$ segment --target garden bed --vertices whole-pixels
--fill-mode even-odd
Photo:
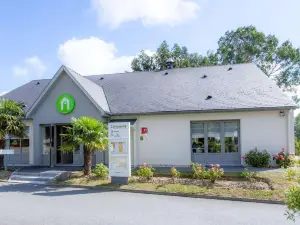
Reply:
[[[0,180],[7,180],[10,176],[12,172],[10,171],[6,171],[0,170]]]
[[[187,185],[191,185],[205,187],[212,187],[225,188],[238,189],[259,190],[271,190],[272,188],[268,183],[261,180],[256,180],[254,179],[250,181],[242,178],[240,180],[236,179],[231,179],[227,180],[223,178],[222,180],[218,180],[214,183],[212,183],[208,180],[201,180],[186,178],[178,178],[174,179],[167,177],[154,177],[150,180],[149,181],[145,180],[142,180],[137,177],[133,177],[132,176],[131,181],[135,183],[149,183],[161,185],[174,184]]]
[[[175,179],[174,183],[168,171],[156,171],[155,176],[149,181],[141,180],[140,181],[133,170],[133,175],[130,179],[131,182],[127,185],[119,185],[111,184],[110,179],[101,179],[94,175],[87,176],[83,176],[83,172],[79,171],[77,172],[73,172],[71,176],[66,180],[62,181],[57,181],[56,184],[63,185],[74,185],[86,187],[97,187],[110,188],[116,190],[128,190],[149,191],[163,193],[174,193],[194,195],[203,195],[223,197],[243,198],[269,200],[284,201],[285,197],[285,190],[290,187],[294,183],[284,180],[284,172],[259,172],[255,178],[249,180],[240,176],[241,173],[225,173],[224,176],[213,184],[208,180],[203,181],[190,178],[191,177],[191,172],[181,172],[184,177]]]

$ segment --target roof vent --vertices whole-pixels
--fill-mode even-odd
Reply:
[[[39,85],[40,83],[41,82],[37,82],[36,85]]]
[[[230,67],[226,70],[229,71],[233,70],[232,69],[232,67]]]
[[[102,77],[100,78],[99,79],[99,80],[103,80],[105,78]]]
[[[164,74],[164,75],[168,75],[168,74],[167,70]]]
[[[169,58],[166,63],[167,70],[168,69],[173,69],[174,67],[174,60],[171,58]]]
[[[204,75],[200,78],[204,79],[207,78],[207,75]]]
[[[206,99],[204,100],[208,100],[212,99],[212,96],[208,95]]]

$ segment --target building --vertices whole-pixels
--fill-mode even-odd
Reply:
[[[146,162],[155,166],[186,166],[192,161],[205,164],[216,163],[223,165],[240,165],[244,163],[240,157],[253,148],[266,149],[272,154],[279,152],[283,146],[290,152],[294,152],[294,120],[293,111],[296,107],[295,103],[288,97],[257,67],[253,64],[241,64],[237,65],[175,69],[171,68],[164,71],[123,73],[107,75],[83,76],[64,66],[60,68],[52,79],[34,80],[8,93],[3,97],[16,101],[23,101],[26,114],[26,123],[28,127],[28,139],[21,140],[15,137],[7,137],[6,147],[13,148],[16,154],[9,156],[9,164],[21,166],[28,165],[48,166],[73,165],[78,166],[83,164],[83,147],[79,146],[71,153],[65,154],[59,151],[59,147],[62,142],[60,134],[64,132],[64,126],[69,124],[72,117],[90,116],[104,122],[113,121],[129,121],[131,125],[131,161],[135,166]],[[93,158],[93,163],[107,162],[106,154],[102,152],[96,152]],[[148,133],[147,137],[142,136],[142,130]]]

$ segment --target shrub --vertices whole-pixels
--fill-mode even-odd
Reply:
[[[171,175],[173,180],[180,177],[180,172],[174,167],[172,167],[170,171],[171,171]]]
[[[211,164],[209,169],[207,170],[206,177],[213,183],[215,183],[216,180],[221,178],[224,174],[224,171],[221,167],[220,169],[220,165],[216,164],[216,165]]]
[[[93,170],[92,169],[92,173],[101,178],[101,179],[105,179],[107,178],[109,174],[109,170],[108,167],[101,163],[102,164],[97,164]]]
[[[240,176],[247,179],[252,180],[256,177],[257,177],[257,172],[249,172],[247,168],[245,168],[243,172],[241,172]]]
[[[281,151],[282,152],[279,152],[275,157],[274,155],[273,160],[275,160],[277,165],[279,165],[281,167],[286,168],[290,166],[291,166],[291,165],[293,161],[294,154],[291,154],[285,153],[285,149],[283,147]]]
[[[153,174],[154,168],[152,168],[152,166],[145,163],[142,165],[141,165],[137,171],[137,175],[138,175],[140,179],[144,179],[149,180],[152,178],[154,173]]]
[[[295,222],[295,215],[300,213],[300,186],[298,185],[299,186],[294,186],[290,188],[286,191],[286,202],[288,210],[287,212],[288,214],[288,219],[294,220]]]
[[[297,182],[297,185],[295,185],[290,188],[286,191],[286,202],[288,210],[287,212],[288,218],[294,221],[295,221],[295,215],[299,214],[300,216],[300,172],[292,168],[288,168],[285,172],[285,177],[288,181],[292,181]]]
[[[300,154],[300,139],[296,137],[295,138],[295,153],[298,157]]]
[[[260,151],[257,150],[257,148],[254,149],[245,154],[246,155],[242,157],[248,165],[250,165],[254,167],[258,167],[263,168],[261,167],[266,167],[269,165],[271,156],[270,155],[266,150]]]
[[[204,179],[206,176],[206,171],[204,165],[199,164],[192,162],[191,161],[190,165],[192,169],[193,178],[196,179]]]

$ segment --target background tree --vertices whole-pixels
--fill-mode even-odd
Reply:
[[[231,64],[248,63],[253,62],[268,76],[275,80],[278,86],[284,90],[294,90],[295,87],[300,84],[300,48],[295,48],[290,41],[286,41],[280,44],[278,38],[274,35],[268,35],[258,30],[253,26],[244,26],[232,31],[228,31],[219,38],[217,52],[212,51],[208,51],[204,56],[197,53],[189,53],[187,47],[181,47],[176,43],[171,50],[166,41],[163,41],[153,56],[145,56],[146,52],[142,51],[132,62],[132,70],[137,71],[162,70],[166,69],[166,62],[169,58],[173,58],[176,68],[207,66],[221,64]],[[296,96],[294,99],[297,100]]]
[[[217,52],[221,64],[229,64],[248,63],[253,62],[268,76],[275,80],[278,86],[284,89],[289,90],[293,89],[294,86],[300,84],[300,48],[294,48],[291,42],[286,41],[280,45],[277,37],[273,35],[267,35],[259,31],[253,26],[247,26],[245,27],[241,27],[236,30],[228,31],[219,39],[218,44],[219,46]]]
[[[295,136],[300,139],[300,114],[298,114],[295,118],[295,124],[294,128],[295,132]]]
[[[4,149],[5,147],[5,136],[8,135],[13,135],[22,138],[26,137],[26,126],[23,121],[24,121],[24,116],[25,116],[24,112],[22,108],[23,107],[23,103],[19,103],[9,100],[5,99],[1,99],[3,100],[0,100],[0,149]],[[0,167],[2,166],[3,162],[3,156],[0,156]]]
[[[61,135],[63,138],[63,143],[60,148],[61,151],[72,152],[78,145],[83,144],[84,148],[84,174],[89,176],[91,172],[92,160],[92,155],[95,150],[101,151],[105,150],[108,146],[108,134],[107,125],[95,119],[87,117],[82,117],[78,119],[72,118],[71,126],[66,128],[66,133]]]

